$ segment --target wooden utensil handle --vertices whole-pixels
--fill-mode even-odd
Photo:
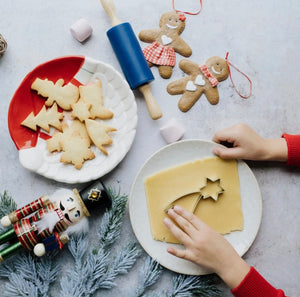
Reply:
[[[141,86],[140,85],[139,89],[143,95],[145,99],[149,113],[152,119],[154,120],[158,119],[162,117],[162,113],[161,110],[152,94],[150,89],[150,85],[149,84],[145,84]]]
[[[116,13],[116,11],[113,0],[100,0],[101,3],[103,7],[110,19],[113,27],[114,26],[121,24],[121,22]]]

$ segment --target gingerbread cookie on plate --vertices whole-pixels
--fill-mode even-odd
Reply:
[[[192,51],[188,44],[179,36],[185,28],[185,18],[184,14],[178,13],[173,11],[163,14],[159,23],[159,28],[155,29],[142,30],[139,34],[139,39],[144,42],[151,43],[151,45],[147,46],[143,51],[145,57],[148,63],[149,67],[156,65],[162,78],[170,78],[172,74],[174,65],[176,64],[176,58],[175,51],[183,56],[188,57],[192,55]]]
[[[178,106],[181,111],[185,112],[189,110],[201,96],[203,94],[205,94],[209,102],[214,105],[219,102],[219,94],[217,86],[220,81],[226,80],[229,74],[229,71],[227,63],[225,59],[215,56],[208,59],[204,64],[200,65],[187,59],[180,60],[179,66],[188,76],[170,83],[167,87],[168,94],[174,95],[183,94],[178,103]]]

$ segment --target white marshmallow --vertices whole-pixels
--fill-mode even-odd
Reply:
[[[92,28],[86,19],[82,18],[75,22],[70,28],[71,33],[75,39],[76,38],[79,42],[82,42],[88,38],[92,33],[93,29]]]
[[[167,143],[171,143],[179,140],[182,138],[185,132],[185,130],[181,124],[174,118],[171,118],[166,124],[160,128],[160,133]]]

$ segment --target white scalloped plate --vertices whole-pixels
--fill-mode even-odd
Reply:
[[[122,76],[111,66],[102,62],[85,57],[81,57],[84,61],[80,68],[74,77],[70,79],[71,83],[77,82],[82,84],[99,79],[102,81],[104,106],[113,111],[114,116],[111,120],[99,121],[109,126],[115,127],[118,130],[109,134],[113,140],[113,144],[106,147],[108,152],[108,156],[104,155],[95,145],[90,146],[96,157],[92,160],[85,161],[82,168],[78,170],[71,164],[64,164],[59,161],[62,153],[49,153],[46,147],[46,141],[38,135],[35,146],[27,148],[22,142],[21,146],[17,143],[11,123],[14,123],[12,115],[17,112],[18,104],[11,104],[9,114],[9,122],[11,135],[19,151],[19,159],[21,164],[26,168],[48,178],[58,181],[68,183],[78,183],[91,181],[101,177],[109,172],[117,166],[125,156],[129,150],[135,137],[137,122],[137,108],[134,96],[129,86]],[[16,101],[18,96],[18,89],[12,101]],[[56,71],[60,71],[58,66]],[[27,75],[32,77],[32,73]],[[57,63],[57,59],[53,60]],[[31,71],[35,74],[35,70]]]
[[[148,213],[147,201],[144,186],[144,182],[147,177],[165,169],[199,159],[216,156],[212,153],[212,149],[216,144],[210,141],[198,140],[184,140],[179,142],[168,145],[154,153],[144,164],[138,173],[132,186],[129,201],[129,208],[130,218],[133,230],[139,242],[148,254],[163,266],[175,272],[192,275],[201,275],[211,273],[210,271],[189,261],[170,255],[166,250],[168,245],[173,245],[178,248],[182,248],[182,245],[165,243],[165,242],[156,241],[152,238]],[[224,236],[234,247],[240,256],[244,255],[254,241],[260,226],[262,213],[262,201],[259,187],[255,177],[251,170],[244,161],[238,161],[238,167],[242,205],[242,209],[244,217],[244,229],[241,231],[236,231]]]

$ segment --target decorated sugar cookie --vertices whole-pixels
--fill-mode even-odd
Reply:
[[[168,93],[172,95],[183,94],[179,101],[178,106],[181,111],[185,112],[189,110],[201,96],[203,94],[205,94],[209,102],[214,105],[219,102],[219,95],[217,86],[219,82],[226,80],[229,74],[229,69],[226,60],[219,57],[215,56],[208,59],[204,64],[200,65],[187,59],[180,60],[179,66],[188,76],[170,83],[167,87]]]
[[[163,14],[160,20],[159,27],[160,28],[144,30],[139,33],[139,40],[152,44],[142,50],[150,68],[153,64],[158,67],[161,77],[166,78],[170,78],[173,72],[173,68],[176,64],[176,57],[175,52],[176,52],[183,56],[188,57],[193,53],[190,47],[180,36],[185,28],[185,15],[174,11]]]

